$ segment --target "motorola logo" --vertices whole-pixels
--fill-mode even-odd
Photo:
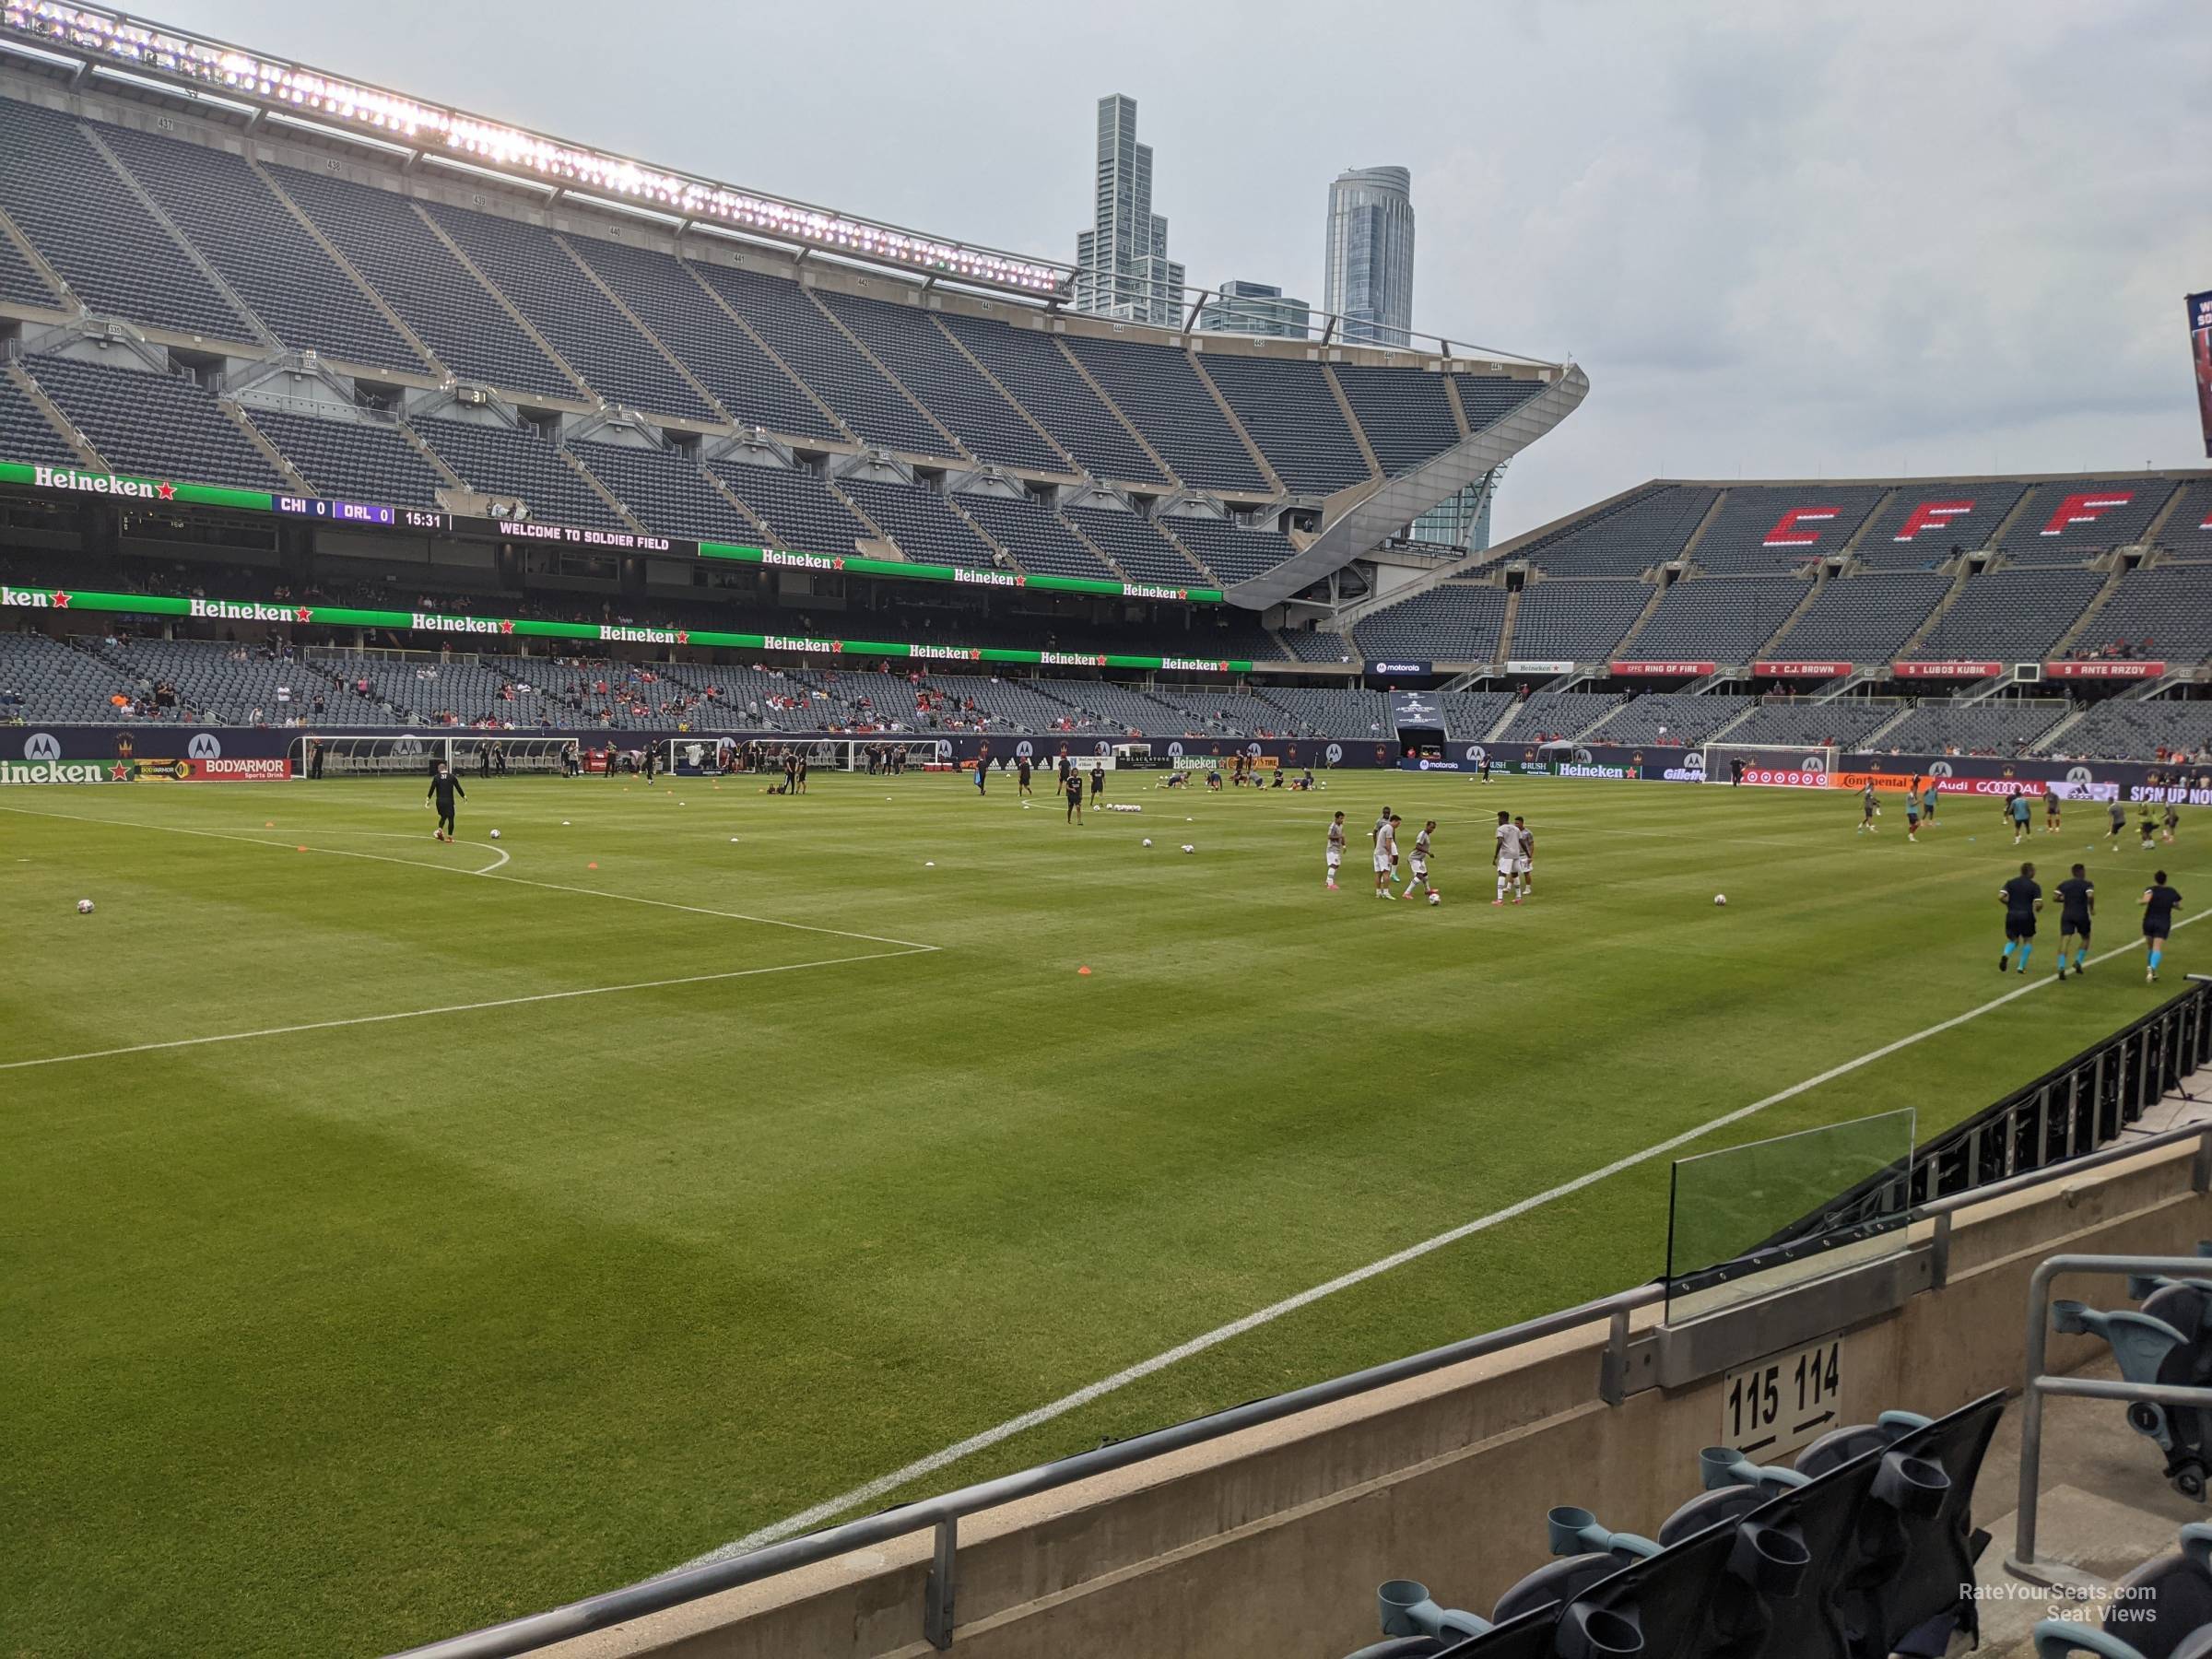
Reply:
[[[2092,775],[2089,768],[2077,765],[2070,768],[2065,775],[2065,782],[2073,785],[2086,787],[2092,783]]]
[[[1343,750],[1340,745],[1332,743],[1325,748],[1324,759],[1328,764],[1333,765],[1340,763],[1343,758]]]
[[[1928,774],[1933,777],[1947,778],[1953,775],[1953,769],[1947,760],[1936,760],[1930,763],[1927,769]]]
[[[48,732],[35,732],[26,739],[23,750],[25,759],[30,761],[58,761],[61,758],[61,747],[57,738]]]
[[[190,740],[187,750],[188,758],[196,760],[210,760],[221,758],[222,750],[219,739],[212,732],[201,732],[194,735]]]
[[[1167,753],[1171,758],[1181,758],[1184,753],[1184,747],[1179,740],[1168,744]]]
[[[1471,745],[1465,750],[1465,759],[1470,763],[1479,766],[1487,761],[1487,752],[1484,747],[1479,745]]]
[[[1028,759],[1032,757],[1034,751],[1032,743],[1027,739],[1017,743],[1015,749],[1015,754],[1018,759]]]
[[[403,735],[393,742],[393,753],[397,757],[406,758],[418,757],[423,753],[423,747],[420,739],[411,735]]]

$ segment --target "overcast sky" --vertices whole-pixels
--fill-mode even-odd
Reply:
[[[924,229],[1067,261],[1090,211],[1095,100],[1114,91],[1138,99],[1140,137],[1156,147],[1155,201],[1193,283],[1263,279],[1318,302],[1326,184],[1347,165],[1407,165],[1418,222],[1415,325],[1430,333],[1582,362],[1594,386],[1583,409],[1514,465],[1498,507],[1501,537],[1651,477],[1760,477],[2200,465],[2182,296],[2212,286],[2212,5],[2206,0],[1126,0],[1109,7],[973,0],[909,3],[571,5],[568,0],[382,0],[373,7],[265,0],[149,0],[141,13],[590,144]]]

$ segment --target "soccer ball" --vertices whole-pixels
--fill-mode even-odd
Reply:
[[[489,839],[493,840],[497,840],[500,839],[500,832],[498,829],[494,829],[489,831]]]
[[[1152,847],[1153,843],[1151,838],[1143,838],[1142,844],[1145,848]]]
[[[76,909],[79,914],[89,914],[93,912],[95,907],[93,901],[88,898],[77,901]]]
[[[1182,850],[1187,854],[1194,853],[1194,845],[1186,843],[1182,845]]]
[[[1441,892],[1431,891],[1429,896],[1429,903],[1433,906],[1441,904]]]
[[[1725,894],[1715,894],[1712,901],[1715,906],[1724,907],[1728,903]]]

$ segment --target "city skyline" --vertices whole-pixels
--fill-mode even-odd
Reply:
[[[1411,171],[1404,166],[1382,165],[1344,170],[1330,184],[1324,234],[1324,312],[1340,319],[1338,335],[1347,342],[1399,346],[1408,344],[1412,317],[1415,257],[1415,214],[1411,200]]]

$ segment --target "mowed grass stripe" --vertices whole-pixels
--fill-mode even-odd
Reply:
[[[942,954],[653,994],[618,1015],[610,1005],[471,1016],[459,1041],[335,1030],[86,1077],[18,1073],[0,1125],[0,1230],[36,1273],[0,1299],[35,1342],[0,1360],[0,1382],[39,1405],[17,1433],[37,1446],[0,1494],[36,1547],[0,1636],[17,1646],[159,1653],[177,1630],[227,1653],[386,1648],[582,1594],[686,1559],[1234,1318],[1987,999],[2006,846],[1951,825],[1918,848],[1851,835],[1855,806],[1816,795],[1338,775],[1324,794],[1172,798],[1113,781],[1147,808],[1081,829],[951,779],[820,780],[806,801],[513,780],[472,788],[464,835],[500,824],[517,862],[594,856],[599,886],[944,944]],[[153,894],[191,893],[218,874],[194,840],[70,827],[74,841],[108,834],[88,865],[0,863],[0,899],[43,931],[39,959],[112,1003],[118,959],[145,985],[182,974],[239,1030],[288,987],[276,967],[385,936],[398,887],[440,888],[439,921],[514,976],[581,977],[594,950],[638,948],[669,970],[719,966],[683,914],[240,846],[220,855],[319,872],[314,904],[232,904],[225,957],[190,958],[159,928],[110,954],[137,899],[108,878],[89,932],[66,907],[112,862]],[[1382,1358],[1648,1276],[1663,1238],[1664,1166],[1652,1165],[1306,1309],[947,1472],[960,1479]],[[1741,1126],[1747,1136],[1901,1103],[1959,1116],[2147,1006],[2139,973],[2043,992]],[[418,783],[69,796],[72,806],[229,831],[406,828]],[[1321,890],[1322,826],[1342,806],[1361,839],[1381,800],[1445,820],[1437,911]],[[1497,806],[1528,813],[1541,838],[1536,905],[1492,912],[1481,854]],[[361,959],[348,993],[422,989],[405,950]],[[9,989],[8,1020],[57,1018],[44,977]],[[119,1539],[132,1546],[133,1583],[104,1596]]]

